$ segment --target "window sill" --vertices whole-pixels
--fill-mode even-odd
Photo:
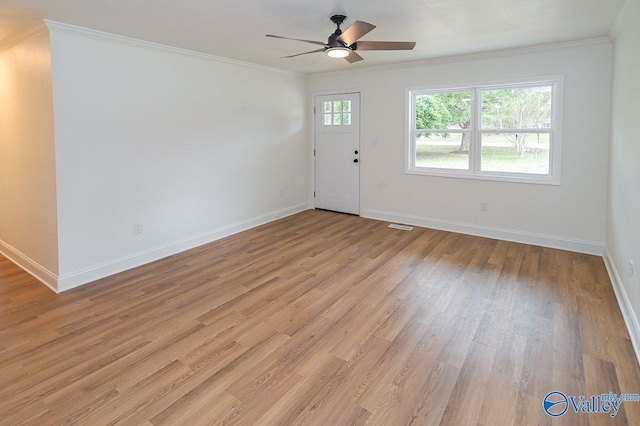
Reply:
[[[473,174],[465,170],[449,170],[418,168],[405,169],[405,174],[462,179],[479,180],[514,183],[531,184],[561,186],[560,176],[544,176],[525,174],[497,173],[486,172]]]

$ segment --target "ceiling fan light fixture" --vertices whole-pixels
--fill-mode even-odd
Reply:
[[[351,51],[349,48],[345,47],[333,47],[326,50],[326,53],[329,57],[334,58],[343,58],[347,57],[350,53]]]

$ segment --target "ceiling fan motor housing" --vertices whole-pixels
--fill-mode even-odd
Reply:
[[[337,14],[331,16],[330,20],[338,26],[338,30],[340,26],[347,18],[345,15],[341,15]]]
[[[333,23],[337,25],[337,28],[333,34],[329,36],[327,45],[332,48],[335,47],[347,47],[345,44],[338,40],[338,39],[342,33],[340,26],[347,18],[345,15],[333,15],[330,19]]]

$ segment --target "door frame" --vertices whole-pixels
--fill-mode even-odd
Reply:
[[[362,132],[363,102],[363,88],[355,88],[353,89],[333,90],[313,91],[311,98],[311,111],[312,133],[311,165],[311,187],[310,191],[311,205],[312,210],[316,208],[316,199],[314,195],[316,184],[316,164],[315,160],[316,140],[316,114],[314,110],[316,103],[316,98],[319,96],[353,94],[359,94],[360,111],[359,118],[359,126],[358,130],[359,134],[358,142],[359,160],[360,164],[358,177],[359,181],[358,193],[358,206],[359,212],[358,216],[362,216],[362,195],[363,191],[362,166],[362,161],[365,156],[362,147]]]

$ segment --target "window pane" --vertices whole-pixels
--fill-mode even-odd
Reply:
[[[351,112],[351,101],[343,101],[342,104],[343,108],[343,112]]]
[[[549,175],[549,167],[550,133],[519,133],[482,133],[481,138],[481,170],[492,172],[505,172]]]
[[[334,101],[333,104],[333,108],[334,112],[342,112],[342,102],[340,101]]]
[[[518,88],[495,90],[482,90],[482,129],[549,129],[551,125],[551,104],[552,86],[547,86],[536,87]]]
[[[415,161],[417,167],[422,167],[469,170],[469,150],[468,152],[469,137],[469,133],[454,133],[450,134],[442,133],[430,134],[418,134],[416,140],[416,156]]]
[[[345,125],[350,125],[351,123],[351,114],[349,113],[343,113],[342,116],[342,124]]]
[[[331,125],[332,123],[332,115],[330,114],[324,114],[324,119],[323,124],[326,125]]]
[[[471,91],[457,92],[437,94],[419,95],[415,96],[416,125],[416,129],[469,129],[471,122]]]
[[[333,125],[342,125],[342,119],[341,121],[342,115],[340,114],[334,114],[333,117]]]
[[[332,102],[328,101],[324,101],[323,104],[323,112],[328,113],[332,112]]]

